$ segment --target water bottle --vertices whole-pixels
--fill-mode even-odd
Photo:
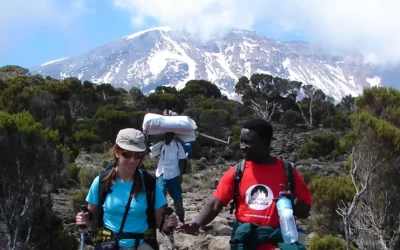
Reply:
[[[296,223],[293,214],[292,206],[291,202],[288,198],[281,196],[278,201],[277,204],[278,213],[280,218],[280,226],[284,242],[287,243],[295,243],[298,239],[298,235]]]

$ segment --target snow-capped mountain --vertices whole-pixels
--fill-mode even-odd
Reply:
[[[29,70],[32,72],[56,78],[63,78],[72,76],[98,83],[110,83],[114,86],[129,89],[134,86],[147,93],[161,85],[175,86],[179,89],[183,88],[187,81],[193,79],[206,79],[217,85],[225,95],[231,98],[235,96],[234,87],[238,79],[242,76],[250,77],[254,73],[265,73],[314,85],[338,101],[344,96],[350,94],[354,96],[361,94],[363,88],[381,84],[381,78],[375,74],[372,66],[363,64],[363,58],[361,54],[352,53],[334,52],[330,49],[303,42],[284,42],[274,40],[247,30],[233,30],[223,38],[213,39],[207,42],[200,42],[187,33],[175,31],[168,27],[158,27],[138,32],[96,48],[82,55],[54,60]]]

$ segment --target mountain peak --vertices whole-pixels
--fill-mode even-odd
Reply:
[[[240,77],[245,76],[249,78],[255,73],[261,73],[313,85],[337,101],[347,95],[357,96],[361,94],[364,88],[381,84],[381,78],[373,66],[364,64],[362,55],[354,53],[340,53],[332,54],[329,49],[312,45],[305,42],[295,43],[274,40],[251,31],[237,29],[228,34],[224,38],[203,42],[182,32],[176,31],[169,27],[161,26],[141,31],[93,49],[84,54],[45,64],[29,70],[32,72],[56,78],[75,77],[83,81],[88,80],[94,83],[110,83],[114,86],[128,89],[136,87],[147,93],[162,85],[174,86],[178,89],[183,88],[188,80],[201,79],[210,81],[219,87],[222,93],[232,99],[236,99],[235,85]],[[156,31],[156,33],[145,37],[141,35]]]
[[[166,26],[158,26],[160,27],[155,27],[140,31],[137,32],[130,35],[123,37],[127,40],[130,40],[140,36],[140,35],[144,34],[148,32],[155,31],[170,32],[174,30],[170,27]]]

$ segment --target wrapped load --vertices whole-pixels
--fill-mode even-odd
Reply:
[[[187,116],[165,116],[153,113],[149,113],[144,116],[143,125],[143,133],[147,135],[156,135],[163,134],[167,132],[174,132],[179,138],[185,142],[195,141],[196,137],[196,132],[197,126],[194,120]]]

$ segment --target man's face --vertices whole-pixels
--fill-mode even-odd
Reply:
[[[239,137],[240,143],[240,148],[242,152],[244,157],[246,160],[250,160],[259,159],[263,154],[267,154],[268,152],[269,147],[267,143],[263,142],[256,132],[248,129],[243,128],[241,131],[240,138]]]
[[[165,133],[164,135],[165,143],[169,144],[174,138],[174,133]]]

